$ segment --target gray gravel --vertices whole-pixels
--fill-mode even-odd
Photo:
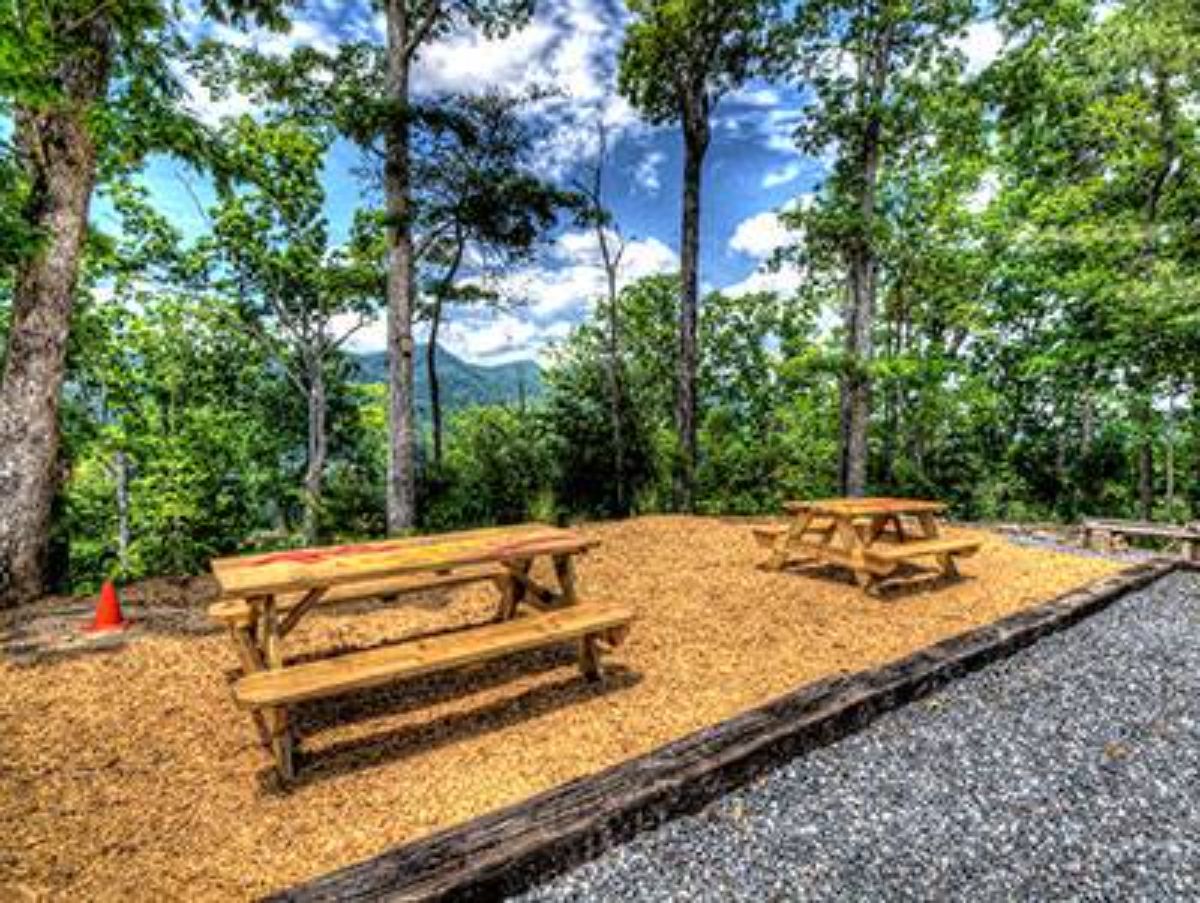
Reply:
[[[1178,573],[1128,597],[1073,628],[878,721],[860,733],[780,767],[753,785],[724,798],[696,816],[676,820],[530,892],[526,900],[795,900],[866,899],[1139,900],[1200,899],[1200,574]]]

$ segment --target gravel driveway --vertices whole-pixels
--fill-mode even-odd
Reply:
[[[860,733],[798,759],[692,817],[676,820],[530,892],[527,901],[610,900],[1054,899],[1131,900],[1200,899],[1200,574],[1181,572],[1163,579],[1073,628],[878,721]]]

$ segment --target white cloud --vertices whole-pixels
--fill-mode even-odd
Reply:
[[[602,116],[613,144],[621,135],[642,127],[635,111],[615,92],[615,60],[627,17],[623,5],[584,0],[563,0],[539,5],[531,23],[501,39],[489,40],[481,31],[463,30],[422,50],[413,72],[414,89],[419,93],[472,92],[498,87],[516,94],[535,87],[552,89],[556,94],[539,101],[535,110],[553,124],[539,151],[543,170],[556,177],[595,152],[596,121]]]
[[[765,189],[777,187],[792,182],[802,174],[804,166],[798,161],[791,161],[779,167],[767,171],[761,181],[761,186]]]
[[[185,4],[182,20],[183,31],[196,41],[206,38],[237,48],[254,48],[267,55],[282,57],[301,47],[312,47],[324,53],[335,53],[339,42],[339,37],[320,22],[298,16],[291,21],[287,32],[276,32],[259,27],[237,28],[208,20],[195,2]],[[256,103],[235,90],[223,99],[216,99],[193,73],[187,71],[182,64],[175,63],[172,68],[182,84],[187,97],[185,105],[192,114],[208,125],[216,125],[224,118],[254,113]]]
[[[764,86],[747,86],[728,94],[723,103],[730,106],[739,105],[761,108],[771,108],[778,107],[782,101],[782,96],[779,90]]]
[[[800,287],[801,279],[800,272],[790,266],[773,271],[764,266],[764,262],[778,249],[797,242],[802,234],[783,223],[778,211],[763,211],[740,222],[729,240],[729,248],[753,258],[758,262],[756,270],[744,279],[721,290],[727,294],[736,296],[757,292],[775,292],[782,295],[791,295]],[[811,195],[806,195],[785,205],[784,210],[793,209],[798,205],[803,207],[811,203]]]
[[[643,156],[636,166],[633,173],[636,184],[649,193],[657,193],[661,186],[660,169],[667,159],[664,151],[653,150]]]
[[[454,312],[442,332],[442,342],[453,352],[470,361],[488,363],[541,356],[553,342],[561,340],[605,292],[605,278],[594,234],[586,230],[571,230],[561,235],[553,244],[543,264],[525,267],[489,281],[488,285],[513,306],[501,312],[484,309]],[[678,270],[679,262],[676,253],[657,238],[628,240],[622,260],[618,284],[622,286],[648,275]],[[384,350],[386,346],[386,328],[382,318],[356,334],[348,345],[357,352]]]
[[[758,270],[739,282],[726,287],[722,291],[725,295],[738,296],[761,292],[771,292],[784,296],[790,296],[798,290],[802,283],[801,273],[793,268],[783,268],[778,271]]]
[[[572,230],[561,235],[553,245],[546,265],[528,267],[493,280],[493,287],[505,297],[523,305],[523,309],[536,320],[545,321],[563,317],[578,317],[605,293],[605,278],[600,255],[594,234],[586,230]],[[623,285],[648,275],[676,270],[679,264],[677,254],[658,238],[628,240],[621,260],[619,283]]]
[[[977,75],[989,66],[1001,53],[1004,43],[1004,38],[995,20],[985,20],[971,24],[963,36],[954,42],[957,49],[965,55],[967,62],[966,68],[969,75]]]
[[[763,211],[739,223],[729,241],[729,248],[760,260],[769,257],[773,251],[797,240],[798,234],[784,223],[776,211]]]

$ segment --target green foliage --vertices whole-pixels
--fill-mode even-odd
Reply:
[[[710,293],[699,306],[697,510],[710,514],[776,512],[782,499],[833,495],[838,490],[839,384],[850,366],[834,321],[845,302],[847,252],[869,244],[878,282],[872,360],[859,363],[872,382],[869,475],[871,492],[944,498],[966,519],[1071,519],[1100,513],[1188,520],[1200,510],[1200,243],[1200,13],[1190,0],[1124,0],[1101,14],[1087,0],[1007,0],[985,8],[963,0],[816,0],[788,10],[766,0],[630,0],[631,21],[620,55],[620,89],[652,123],[706,122],[714,102],[747,79],[789,71],[807,102],[797,140],[802,151],[831,161],[824,183],[781,213],[801,237],[775,261],[804,275],[795,295]],[[403,115],[412,125],[418,279],[428,317],[435,303],[501,304],[482,278],[530,261],[562,211],[578,211],[577,199],[541,177],[522,97],[425,98],[400,110],[380,98],[387,62],[369,43],[271,58],[212,45],[184,48],[169,3],[83,1],[0,7],[0,121],[64,102],[63,63],[100,46],[84,25],[101,23],[114,39],[110,85],[89,111],[104,194],[122,222],[118,235],[90,234],[63,416],[64,479],[55,534],[71,585],[202,570],[211,556],[253,546],[296,544],[311,492],[314,387],[318,377],[327,431],[317,528],[338,539],[383,534],[388,418],[380,355],[357,360],[341,353],[341,324],[375,313],[383,294],[382,214],[364,208],[345,246],[331,242],[320,176],[332,141],[345,136],[377,155],[386,126]],[[421,529],[624,513],[616,498],[607,311],[602,304],[561,344],[543,377],[533,363],[486,369],[438,354],[448,419],[443,463],[420,461]],[[679,451],[673,423],[681,278],[663,273],[626,285],[617,298],[626,480],[636,513],[668,508]],[[161,149],[211,169],[218,190],[209,232],[190,247],[136,178],[147,155]],[[0,147],[0,330],[5,322],[17,265],[41,246],[27,214],[38,192],[7,131]],[[406,8],[426,40],[470,24],[511,29],[529,17],[525,0],[440,3],[412,0]],[[208,128],[180,113],[179,63],[200,69],[210,90],[253,92],[257,114]],[[973,17],[998,15],[1007,42],[999,59],[978,76],[967,71],[957,41]],[[228,22],[286,26],[287,3],[207,3]],[[876,193],[864,193],[862,151],[875,127],[881,153]]]
[[[292,435],[272,424],[295,422],[279,381],[255,345],[226,328],[228,312],[181,297],[140,298],[148,303],[139,313],[113,303],[92,305],[84,314],[76,337],[74,379],[68,395],[67,448],[74,465],[66,489],[65,531],[70,537],[71,582],[82,587],[99,578],[118,575],[117,510],[114,453],[124,451],[130,464],[130,529],[132,540],[123,577],[198,571],[214,555],[230,551],[259,528],[269,505],[285,504],[295,493],[283,467]]]
[[[689,114],[684,110],[692,98],[702,98],[705,119],[718,99],[753,76],[770,73],[781,43],[775,35],[779,25],[780,4],[775,0],[630,0],[628,7],[634,18],[628,27],[619,60],[619,89],[652,124],[680,123]]]
[[[518,523],[547,515],[548,466],[547,444],[538,432],[535,418],[517,408],[487,407],[462,411],[451,418],[444,461],[441,470],[426,470],[423,488],[428,501],[423,506],[423,528],[437,531],[476,525]]]

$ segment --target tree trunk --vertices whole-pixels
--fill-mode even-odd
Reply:
[[[304,503],[303,532],[306,545],[315,545],[319,540],[323,490],[323,479],[328,453],[327,418],[327,396],[322,362],[318,360],[308,364],[307,427],[307,464],[304,485]]]
[[[442,311],[442,300],[440,297],[434,300],[430,316],[430,331],[426,354],[433,441],[433,459],[436,466],[441,467],[443,459],[443,423],[437,362],[438,341]]]
[[[609,386],[609,413],[614,446],[614,496],[615,514],[620,517],[628,516],[630,507],[626,489],[626,457],[624,435],[624,391],[621,370],[619,316],[615,267],[608,274],[609,298],[607,324],[607,374]]]
[[[850,257],[847,307],[844,314],[846,334],[845,345],[847,360],[843,378],[841,397],[842,434],[841,489],[844,495],[858,497],[864,495],[867,479],[868,449],[868,434],[871,400],[871,383],[868,369],[873,356],[872,331],[875,307],[876,277],[876,262],[869,238],[856,243]],[[865,172],[870,173],[869,188],[864,191],[861,206],[868,227],[874,212],[874,180],[877,164],[872,164]]]
[[[407,0],[386,0],[387,60],[386,96],[394,108],[386,129],[384,179],[387,225],[387,283],[389,379],[389,450],[387,492],[387,529],[390,534],[412,529],[415,521],[415,423],[413,389],[413,366],[414,346],[412,334],[414,287],[410,171],[410,127],[409,118],[410,28]]]
[[[443,459],[443,420],[440,396],[440,386],[437,370],[437,348],[444,303],[452,291],[465,251],[465,237],[461,228],[456,229],[454,250],[437,291],[430,314],[430,333],[427,349],[427,370],[428,374],[435,464],[440,466]]]
[[[710,138],[706,97],[701,96],[689,99],[684,119],[685,150],[681,234],[681,283],[676,408],[676,427],[679,445],[679,457],[674,478],[674,501],[676,510],[693,511],[697,451],[698,285],[700,210],[702,169]]]
[[[1170,390],[1164,440],[1164,459],[1165,499],[1166,507],[1170,517],[1174,517],[1176,489],[1175,419],[1175,387],[1171,386]]]
[[[45,566],[60,439],[58,413],[77,276],[87,228],[88,209],[95,179],[96,147],[87,123],[89,110],[106,93],[113,40],[107,16],[98,13],[86,24],[89,52],[70,53],[55,75],[64,98],[55,107],[38,111],[18,107],[14,114],[14,140],[32,186],[24,217],[43,237],[43,244],[16,268],[13,284],[11,317],[0,395],[0,512],[0,606],[15,605],[40,595],[45,589]]]
[[[1153,516],[1153,447],[1149,437],[1143,437],[1139,443],[1138,458],[1139,481],[1138,486],[1139,515],[1143,520],[1150,521]]]
[[[129,485],[129,468],[127,454],[122,450],[117,450],[114,454],[113,466],[115,481],[118,535],[118,561],[122,577],[127,577],[129,572],[129,554],[131,543]]]
[[[869,369],[873,355],[872,331],[876,305],[877,267],[873,231],[876,214],[876,198],[881,158],[882,121],[879,112],[863,108],[863,129],[859,151],[858,185],[859,233],[850,243],[847,255],[848,274],[846,307],[844,313],[846,362],[841,387],[841,431],[840,480],[842,495],[861,497],[866,491],[869,453],[868,435],[871,404],[871,383]],[[878,103],[883,99],[890,60],[891,27],[882,32],[870,57],[861,67],[860,79],[865,81],[863,94]]]

